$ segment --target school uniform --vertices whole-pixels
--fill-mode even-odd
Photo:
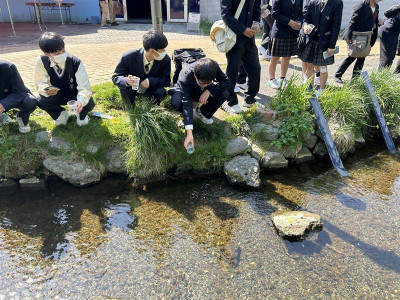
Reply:
[[[290,20],[296,21],[300,23],[302,22],[302,16],[303,0],[273,0],[271,15],[275,21],[272,26],[271,35],[272,41],[270,45],[270,55],[276,57],[291,57],[297,53],[297,40],[299,31],[292,29],[288,24]]]
[[[355,6],[354,11],[349,24],[343,35],[343,40],[353,40],[353,31],[364,32],[372,31],[373,32],[370,43],[373,47],[377,39],[378,30],[379,24],[379,6],[377,3],[374,10],[371,9],[370,4],[370,0],[362,0]],[[353,71],[353,77],[359,75],[364,65],[365,57],[361,58],[355,58],[348,56],[342,63],[336,72],[335,77],[340,79],[350,65],[356,60]]]
[[[389,19],[386,19],[383,25],[379,27],[379,31],[378,31],[381,42],[380,45],[380,68],[385,67],[390,67],[392,64],[396,54],[400,32],[400,5],[398,10],[393,9],[397,6],[394,6],[385,12],[385,16]]]
[[[19,111],[17,116],[21,118],[24,124],[24,125],[28,125],[30,115],[36,108],[37,104],[37,100],[31,93],[29,89],[25,87],[24,83],[15,65],[9,62],[0,59],[0,103],[4,108],[6,113],[8,110],[16,108],[20,110]]]
[[[119,87],[123,101],[124,101],[125,107],[129,107],[134,105],[135,99],[138,95],[138,91],[133,90],[131,86],[127,85],[127,76],[130,75],[135,76],[140,78],[140,83],[148,78],[149,88],[142,94],[149,98],[153,98],[155,103],[158,104],[165,98],[166,94],[165,88],[170,86],[171,80],[170,78],[171,74],[171,58],[167,55],[160,61],[154,60],[150,62],[146,60],[144,48],[139,49],[133,50],[124,53],[113,74],[112,79],[115,85]]]
[[[251,28],[253,20],[259,22],[261,17],[261,9],[260,0],[251,0],[245,1],[242,11],[238,19],[235,19],[234,16],[241,0],[221,0],[221,15],[223,20],[228,27],[236,33],[237,37],[235,46],[226,54],[227,60],[227,68],[226,72],[230,81],[229,92],[229,99],[228,104],[231,106],[239,104],[234,89],[237,79],[240,63],[242,62],[245,70],[248,75],[248,89],[245,93],[245,102],[251,104],[255,102],[254,98],[258,93],[260,85],[260,74],[261,68],[258,57],[258,50],[255,43],[255,37],[248,38],[242,34],[247,28]]]
[[[229,95],[228,90],[230,83],[228,78],[221,69],[222,68],[218,67],[215,79],[210,85],[203,89],[197,84],[194,74],[194,69],[196,62],[190,64],[184,63],[177,82],[173,88],[168,92],[171,96],[171,106],[176,110],[182,113],[184,125],[186,130],[193,129],[193,102],[199,102],[199,99],[202,93],[207,90],[211,93],[206,104],[200,106],[200,113],[208,119],[210,119],[222,104],[227,100]]]
[[[65,106],[69,100],[76,100],[82,104],[82,110],[78,115],[79,120],[84,120],[89,112],[92,111],[95,105],[88,76],[85,68],[82,62],[76,57],[70,54],[69,54],[63,63],[57,64],[50,60],[48,56],[42,55],[37,58],[35,69],[35,84],[40,95],[39,98],[38,106],[49,114],[53,120],[57,120],[61,113],[66,109],[62,106]],[[56,95],[52,96],[48,95],[45,89],[50,86],[54,86],[60,89]]]
[[[305,43],[304,48],[299,51],[299,57],[304,62],[311,63],[315,66],[323,66],[332,65],[334,62],[334,57],[332,56],[326,59],[323,58],[323,52],[329,49],[334,49],[338,38],[341,25],[343,6],[343,0],[329,0],[323,4],[323,0],[310,0],[307,5],[304,6],[303,17],[303,25],[312,24],[315,26],[311,33],[304,35]]]

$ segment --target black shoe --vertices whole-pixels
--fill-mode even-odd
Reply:
[[[120,24],[116,22],[112,22],[111,25],[112,26],[118,26]]]
[[[335,82],[339,84],[344,84],[343,80],[341,80],[343,79],[339,77],[335,77]]]

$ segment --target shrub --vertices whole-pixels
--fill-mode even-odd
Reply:
[[[251,130],[249,125],[246,121],[244,116],[242,112],[241,114],[235,115],[231,115],[227,116],[225,120],[229,126],[235,136],[245,136],[249,137],[251,134]]]
[[[105,110],[114,109],[123,109],[124,107],[122,99],[120,93],[119,88],[115,86],[112,82],[108,82],[102,84],[96,85],[92,87],[93,95],[94,101],[95,99],[96,104],[100,104]]]

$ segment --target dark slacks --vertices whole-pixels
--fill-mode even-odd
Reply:
[[[254,98],[257,94],[259,90],[260,84],[260,74],[261,68],[258,57],[258,50],[255,44],[251,39],[246,38],[243,47],[234,46],[226,55],[228,63],[226,73],[230,81],[229,94],[229,99],[228,101],[230,106],[238,104],[238,100],[236,95],[234,92],[234,88],[237,81],[239,67],[241,62],[248,76],[248,89],[245,93],[245,102],[250,104],[255,102]]]
[[[244,68],[243,63],[241,63],[239,69],[237,81],[237,84],[242,84],[246,83],[247,75],[247,74]]]
[[[75,100],[78,94],[73,93],[71,94],[58,94],[54,96],[46,97],[40,95],[38,106],[45,111],[51,116],[53,120],[57,120],[61,113],[65,108],[61,105],[67,105],[67,102],[71,100]],[[83,107],[79,115],[79,120],[84,120],[89,112],[92,111],[95,106],[95,103],[92,97],[91,97],[87,105]]]
[[[7,111],[14,108],[19,109],[17,116],[21,118],[25,126],[26,125],[27,125],[29,121],[30,114],[36,109],[38,102],[36,98],[31,94],[11,94],[5,98],[1,100],[0,99],[0,104],[2,104],[5,109],[5,111]]]
[[[120,91],[122,99],[124,103],[125,108],[132,107],[134,107],[135,103],[135,100],[137,96],[141,96],[141,94],[138,94],[137,91],[131,89],[133,88],[120,88]],[[154,101],[154,103],[158,105],[165,98],[167,94],[165,89],[161,87],[160,88],[152,89],[151,88],[147,89],[145,93],[143,95]]]
[[[395,57],[397,48],[399,35],[397,33],[397,35],[393,33],[385,31],[381,33],[380,52],[380,61],[379,68],[388,67],[390,68],[392,64]]]
[[[365,58],[356,58],[348,56],[343,62],[342,62],[337,71],[335,74],[335,77],[340,78],[341,78],[351,64],[355,61],[356,61],[353,69],[353,73],[352,78],[353,78],[360,75],[361,71],[363,68],[365,62]]]
[[[224,102],[228,100],[229,95],[228,91],[223,91],[223,92],[213,97],[210,96],[208,99],[208,102],[200,107],[200,111],[206,118],[210,119],[218,109]],[[172,94],[170,103],[171,103],[172,108],[181,113],[183,112],[182,92],[179,91]],[[200,94],[199,95],[195,95],[192,98],[194,102],[199,102]]]

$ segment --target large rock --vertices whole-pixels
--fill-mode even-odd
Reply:
[[[318,138],[316,135],[309,133],[311,132],[306,132],[308,133],[303,136],[302,135],[302,140],[303,146],[307,147],[308,149],[312,149],[316,145]]]
[[[295,159],[300,151],[303,147],[303,144],[301,143],[297,145],[297,147],[293,149],[294,148],[285,147],[281,149],[282,153],[283,154],[285,158]]]
[[[253,143],[251,146],[251,157],[255,158],[258,161],[260,161],[262,158],[264,154],[264,151],[257,145]]]
[[[357,149],[360,148],[364,147],[366,142],[362,135],[361,134],[355,137],[355,146]]]
[[[71,144],[68,142],[58,137],[51,137],[49,144],[50,149],[51,148],[68,151],[71,149]]]
[[[224,164],[224,172],[227,176],[229,181],[233,184],[242,185],[254,188],[258,188],[261,184],[260,177],[260,168],[257,160],[251,157],[247,156],[237,156],[232,159]]]
[[[126,152],[123,150],[119,148],[114,148],[107,152],[107,153],[105,157],[105,165],[107,172],[109,172],[119,174],[123,174],[127,173],[126,158]]]
[[[319,230],[322,228],[323,224],[322,219],[319,215],[307,212],[301,211],[277,211],[270,216],[271,219],[280,236],[287,239],[291,239],[296,240],[305,238],[310,231]]]
[[[36,143],[49,143],[51,138],[51,136],[49,132],[45,131],[39,131],[41,132],[37,132],[35,140]]]
[[[96,183],[102,180],[105,175],[105,168],[99,165],[95,168],[89,165],[83,160],[66,160],[61,157],[48,157],[43,161],[43,165],[50,171],[62,179],[76,186],[84,186]]]
[[[325,156],[329,154],[324,142],[322,141],[318,141],[313,151],[313,155],[320,157],[321,157]]]
[[[257,108],[256,111],[260,116],[262,121],[265,122],[271,122],[274,118],[275,112],[272,110],[264,108]]]
[[[279,136],[279,127],[270,124],[260,123],[257,123],[253,126],[252,131],[263,139],[267,141],[270,141],[277,140]]]
[[[288,165],[288,160],[284,157],[282,153],[278,152],[272,152],[266,151],[260,162],[261,167],[264,168],[273,169],[277,169],[286,168]]]
[[[232,139],[227,145],[225,151],[226,155],[233,156],[239,155],[244,153],[250,150],[251,147],[249,142],[247,138],[243,137],[237,137],[239,138]]]
[[[314,160],[314,158],[312,154],[308,148],[304,147],[299,151],[299,152],[295,161],[298,164],[306,162],[313,160]]]

